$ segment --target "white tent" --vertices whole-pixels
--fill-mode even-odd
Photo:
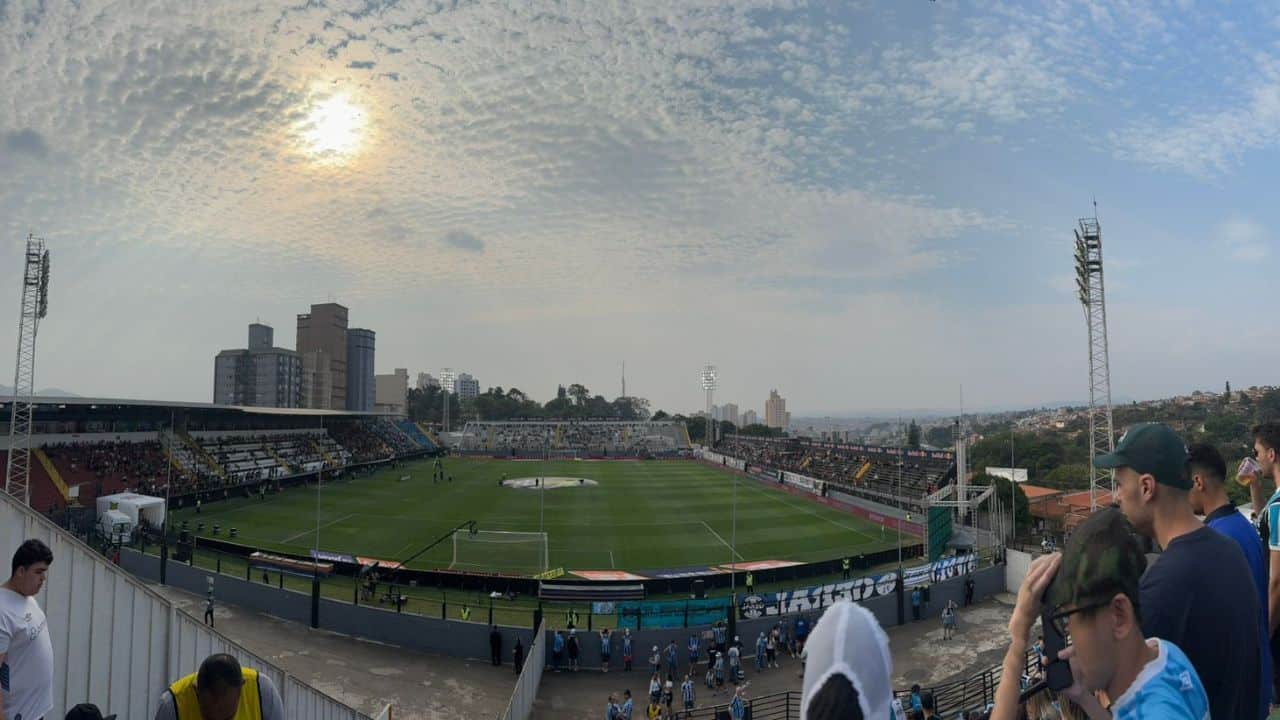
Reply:
[[[122,513],[136,526],[143,518],[154,528],[160,528],[164,521],[166,509],[165,500],[161,498],[126,492],[97,498],[96,505],[98,516],[102,517],[109,511],[115,510]]]

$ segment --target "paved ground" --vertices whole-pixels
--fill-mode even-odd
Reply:
[[[1007,626],[1014,599],[1010,594],[960,610],[956,637],[944,642],[940,620],[912,623],[887,630],[894,662],[895,687],[904,688],[916,683],[927,686],[970,674],[1001,662],[1008,642]],[[608,693],[630,689],[637,704],[637,714],[647,700],[649,672],[646,666],[627,673],[614,669],[607,673],[597,670],[584,670],[578,673],[549,673],[544,676],[533,716],[534,720],[597,720],[603,716]],[[799,660],[783,656],[780,668],[755,673],[753,654],[748,665],[749,696],[802,689]],[[713,694],[704,687],[700,676],[695,678],[698,705],[725,703],[731,696],[727,693]],[[680,701],[677,682],[676,705]]]
[[[221,604],[214,613],[218,630],[325,692],[371,715],[390,702],[397,720],[492,720],[505,708],[515,680],[510,666],[495,670],[485,662],[418,653],[311,628]],[[1007,643],[1007,622],[1014,598],[1004,595],[960,611],[957,637],[943,642],[940,619],[888,629],[897,687],[937,684],[999,663]],[[643,666],[627,674],[616,667],[606,674],[597,669],[545,674],[533,716],[534,720],[599,720],[607,694],[630,688],[639,708],[646,701],[649,673]],[[783,656],[780,668],[757,673],[748,665],[751,696],[801,689],[800,661]],[[169,587],[153,586],[195,615],[202,614],[201,598]],[[698,706],[727,702],[728,693],[712,694],[696,677]]]
[[[511,667],[494,668],[484,661],[471,661],[420,653],[324,631],[219,603],[215,609],[215,627],[230,638],[328,694],[372,716],[390,702],[397,720],[492,720],[506,708],[515,680]],[[203,615],[202,598],[170,587],[155,585],[151,586],[197,617]]]

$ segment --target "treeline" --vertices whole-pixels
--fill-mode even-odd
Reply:
[[[579,418],[606,418],[624,420],[646,420],[650,418],[649,400],[637,397],[620,397],[610,400],[599,394],[593,395],[585,386],[575,383],[566,387],[562,385],[557,388],[555,397],[544,404],[536,401],[517,388],[491,387],[475,398],[460,400],[454,392],[449,395],[451,425],[458,427],[467,420],[499,421],[520,418],[570,419]],[[408,395],[408,415],[416,422],[440,423],[442,419],[443,404],[442,391],[436,386],[421,389],[411,388]]]
[[[1252,427],[1258,423],[1280,419],[1280,390],[1268,390],[1255,401],[1243,392],[1232,393],[1228,385],[1222,396],[1208,396],[1183,404],[1170,401],[1145,405],[1134,404],[1113,407],[1113,421],[1117,440],[1127,427],[1137,422],[1163,422],[1177,430],[1188,444],[1205,442],[1214,445],[1227,461],[1229,479],[1233,477],[1239,461],[1252,453]],[[1089,487],[1089,443],[1087,421],[1079,421],[1060,430],[1016,433],[1013,438],[1013,459],[1017,467],[1027,468],[1030,484],[1064,490],[1083,490]],[[983,439],[969,448],[970,469],[982,474],[986,467],[1007,467],[1010,463],[1010,431],[1007,426],[1003,429],[987,428]],[[1230,481],[1227,485],[1231,500],[1238,504],[1249,501],[1247,490]]]

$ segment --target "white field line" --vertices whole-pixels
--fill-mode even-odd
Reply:
[[[316,529],[311,528],[290,536],[277,542],[281,544],[287,544],[294,540],[309,534],[314,534]],[[356,513],[349,513],[324,524],[320,525],[320,529],[337,524],[354,516]]]
[[[748,483],[748,486],[772,499],[799,510],[837,526],[855,533],[869,540],[875,540],[874,536],[870,535],[855,527],[840,522],[819,513],[801,503],[793,503],[785,496],[778,492],[756,486]]]
[[[709,525],[705,521],[701,521],[702,525],[723,544],[730,549],[732,554],[739,560],[744,560],[745,558],[735,551],[732,546],[727,542]]]

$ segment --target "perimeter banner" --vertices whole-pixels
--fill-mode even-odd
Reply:
[[[887,573],[793,591],[776,593],[773,602],[765,604],[764,615],[775,615],[801,612],[823,608],[844,599],[859,601],[893,593],[896,581],[896,573]],[[740,617],[747,619],[746,608],[740,606]],[[926,576],[929,566],[925,566]]]

